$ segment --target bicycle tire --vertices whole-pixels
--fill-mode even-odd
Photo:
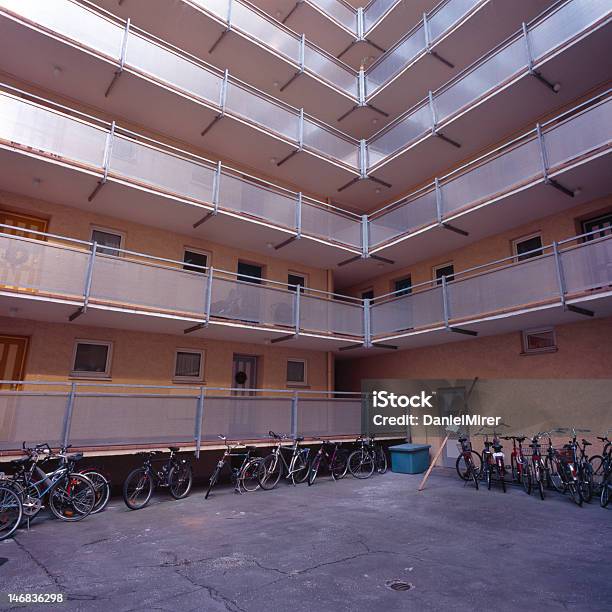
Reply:
[[[486,470],[486,477],[487,487],[490,492],[492,485],[492,471],[490,466],[488,466]]]
[[[382,474],[386,473],[388,469],[388,463],[386,454],[384,448],[377,446],[376,449],[375,459],[376,465],[376,469],[377,473]]]
[[[14,533],[21,523],[23,515],[23,508],[20,496],[13,488],[5,486],[0,486],[0,541],[7,539]]]
[[[82,520],[92,512],[96,499],[95,489],[87,477],[78,473],[70,473],[62,477],[55,482],[50,489],[48,495],[49,508],[54,516],[63,521],[70,522],[74,522]]]
[[[124,501],[127,507],[132,510],[138,510],[144,508],[149,502],[153,492],[154,484],[152,476],[146,469],[141,467],[133,470],[128,476],[124,482],[122,492]],[[141,491],[144,491],[144,497],[141,502],[136,502],[136,495],[139,495]],[[134,491],[130,490],[134,487]]]
[[[501,484],[503,493],[504,492],[505,494],[507,490],[506,486],[506,482],[504,476],[504,469],[498,465],[497,470],[498,478]]]
[[[466,463],[464,456],[462,452],[457,458],[455,466],[458,476],[463,480],[468,480],[469,478],[468,472],[469,468]],[[478,478],[482,470],[482,458],[477,451],[469,451],[472,458],[473,468],[476,472]],[[478,462],[474,461],[474,456],[478,457]]]
[[[312,486],[317,478],[318,472],[321,462],[321,455],[317,454],[311,464],[310,468],[308,472],[308,486]]]
[[[470,468],[471,476],[474,482],[476,490],[480,489],[479,488],[479,476],[472,465]]]
[[[534,468],[534,477],[537,483],[538,487],[539,493],[541,500],[545,499],[543,476],[543,471],[538,463]]]
[[[549,484],[556,490],[561,493],[565,493],[566,486],[561,475],[559,471],[559,462],[553,460],[552,462],[547,456],[546,461],[546,470],[548,477]]]
[[[276,487],[281,477],[283,470],[283,465],[281,459],[272,453],[264,458],[261,462],[257,474],[258,482],[263,490],[270,490]]]
[[[370,453],[361,449],[356,449],[349,455],[348,462],[348,468],[350,472],[355,478],[362,479],[366,479],[371,477],[374,471],[375,465],[374,459]],[[367,468],[364,470],[364,465]]]
[[[300,484],[304,482],[308,479],[310,463],[310,449],[306,448],[299,451],[292,460],[291,469],[291,478],[294,485]],[[300,464],[296,470],[296,463]]]
[[[96,493],[96,500],[91,514],[95,514],[103,511],[109,503],[111,494],[110,483],[104,475],[98,471],[92,468],[86,468],[78,472],[90,479]]]
[[[177,500],[183,499],[188,496],[191,490],[193,482],[193,474],[191,466],[187,463],[179,463],[172,466],[168,474],[168,484],[170,493],[173,498]]]
[[[260,487],[257,476],[258,471],[261,460],[260,458],[252,458],[243,467],[238,477],[239,486],[248,492],[253,492],[259,489]]]
[[[595,487],[598,487],[603,479],[605,470],[604,469],[604,460],[603,456],[599,455],[593,455],[588,460],[592,468],[593,480]]]
[[[531,470],[528,465],[523,464],[521,472],[521,483],[523,486],[523,488],[527,495],[531,495],[532,489],[532,481]]]
[[[600,504],[602,508],[606,508],[608,505],[610,500],[612,483],[609,475],[602,483],[601,491],[600,496]]]
[[[337,451],[332,461],[330,468],[331,473],[334,480],[339,480],[345,477],[348,470],[348,453],[344,451]]]
[[[570,499],[578,506],[582,506],[583,500],[579,485],[574,482],[570,482],[567,486],[568,491],[570,495]]]
[[[205,500],[208,499],[208,498],[218,479],[221,470],[223,466],[220,466],[218,464],[214,471],[209,480],[209,482],[205,496]]]
[[[26,491],[21,483],[15,480],[9,480],[4,483],[4,485],[10,487],[19,495],[22,505],[23,512],[22,519],[22,524],[32,521],[39,514],[42,509],[42,505],[40,501],[43,495],[41,490],[38,485],[31,483]]]

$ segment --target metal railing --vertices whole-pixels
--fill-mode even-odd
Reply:
[[[596,293],[612,293],[612,234],[601,236],[601,229],[585,234],[569,238],[517,256],[505,258],[458,272],[451,277],[414,285],[409,292],[396,292],[380,296],[369,309],[371,336],[380,339],[430,329],[445,329],[474,335],[468,324],[503,314],[516,313],[558,305],[592,317],[593,313],[575,305],[583,298],[595,297]],[[458,328],[457,325],[467,325],[468,329]]]
[[[63,444],[91,448],[99,447],[142,446],[179,444],[195,447],[197,455],[203,443],[216,441],[219,434],[242,441],[269,439],[268,431],[309,437],[358,435],[362,430],[362,397],[360,393],[275,389],[235,389],[222,387],[118,384],[83,381],[0,381],[0,451],[20,449],[23,442],[30,445],[46,442],[55,447]]]
[[[65,237],[28,230],[28,237],[0,232],[0,292],[7,294],[20,294],[73,305],[75,309],[71,318],[83,315],[91,308],[138,312],[184,320],[187,332],[208,326],[212,322],[234,322],[248,327],[279,328],[294,335],[309,334],[344,337],[360,340],[363,336],[363,306],[361,300],[310,288],[306,288],[192,264]],[[22,228],[0,225],[2,231],[24,233]]]
[[[423,188],[369,215],[369,249],[372,254],[427,227],[433,228],[461,213],[500,199],[520,189],[545,181],[551,176],[610,147],[612,140],[612,88],[601,94],[564,112],[514,139],[446,175],[439,177]]]

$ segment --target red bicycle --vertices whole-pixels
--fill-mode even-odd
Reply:
[[[503,439],[508,440],[512,440],[513,446],[510,458],[511,469],[513,481],[521,484],[528,495],[531,494],[532,486],[532,480],[527,459],[523,452],[522,443],[527,439],[526,436],[504,436]]]

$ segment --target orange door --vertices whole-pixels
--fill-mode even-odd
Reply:
[[[11,380],[16,381],[24,379],[25,371],[25,364],[29,340],[29,337],[15,336],[8,336],[0,335],[0,380]],[[0,389],[16,388],[17,385],[0,384]]]

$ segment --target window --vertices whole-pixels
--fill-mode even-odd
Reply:
[[[287,359],[287,367],[286,380],[289,385],[307,385],[307,362],[303,359]]]
[[[203,382],[203,375],[204,357],[202,351],[186,349],[177,349],[175,354],[174,375],[174,381],[199,382]]]
[[[0,231],[6,234],[11,234],[28,238],[42,240],[46,240],[45,236],[28,232],[25,230],[33,230],[39,232],[47,232],[47,220],[32,216],[14,213],[3,210],[0,213],[0,224],[23,228],[24,231],[14,230],[4,227],[0,228]]]
[[[262,266],[239,261],[237,269],[238,276],[238,280],[249,282],[257,284],[261,284],[261,279],[263,275],[263,270]]]
[[[374,298],[374,291],[373,289],[369,289],[364,291],[361,293],[361,299],[364,300],[368,299],[369,300],[373,300]]]
[[[119,256],[120,252],[116,249],[121,249],[123,244],[123,235],[115,231],[101,228],[93,228],[91,234],[91,240],[97,243],[97,253]]]
[[[557,349],[554,328],[543,328],[541,329],[527,330],[522,333],[523,349],[523,354],[534,354],[548,352],[555,352]]]
[[[288,281],[289,289],[295,292],[298,285],[303,289],[306,285],[306,277],[301,274],[290,272],[288,274]]]
[[[393,291],[396,292],[398,296],[402,295],[406,295],[411,293],[411,277],[406,277],[406,278],[395,280],[393,284]]]
[[[442,277],[445,276],[447,281],[452,281],[454,277],[454,263],[445,263],[447,264],[442,264],[434,268],[434,279],[439,286],[442,282]]]
[[[590,234],[584,238],[587,240],[592,240],[598,238],[603,237],[612,233],[612,213],[608,213],[600,216],[582,221],[582,232]]]
[[[184,262],[183,269],[200,273],[204,273],[206,272],[202,269],[208,266],[209,257],[208,253],[194,250],[192,249],[185,249],[183,259]]]
[[[105,378],[110,377],[110,370],[112,351],[112,343],[107,341],[81,340],[77,340],[75,344],[73,363],[72,376],[96,377]]]
[[[516,261],[521,261],[542,255],[543,252],[542,247],[542,239],[540,234],[536,234],[529,236],[520,238],[513,241],[513,250],[516,257]]]

